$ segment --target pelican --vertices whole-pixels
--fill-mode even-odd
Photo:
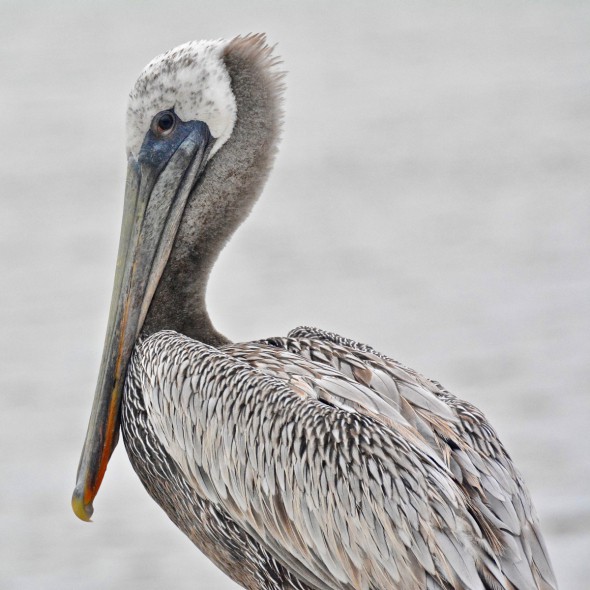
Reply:
[[[131,464],[148,493],[202,552],[239,585],[250,590],[443,590],[556,589],[557,585],[529,493],[512,460],[483,414],[432,380],[365,345],[318,328],[298,327],[284,337],[234,344],[214,328],[206,308],[205,293],[210,270],[224,244],[248,214],[262,189],[276,153],[281,126],[283,77],[278,60],[262,35],[246,35],[227,40],[188,42],[156,58],[142,71],[130,94],[127,116],[128,176],[114,290],[96,393],[72,499],[75,515],[88,521],[120,428]]]

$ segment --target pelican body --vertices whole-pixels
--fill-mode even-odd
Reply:
[[[250,590],[442,590],[557,589],[531,498],[508,453],[480,411],[449,393],[445,388],[366,345],[314,328],[300,327],[285,336],[234,345],[214,328],[204,302],[209,272],[224,244],[247,215],[261,191],[276,152],[281,122],[282,72],[263,35],[250,35],[226,41],[189,42],[153,60],[140,75],[130,95],[127,122],[128,179],[112,304],[95,398],[72,501],[74,512],[86,521],[121,429],[131,463],[147,491],[197,547],[238,584]]]

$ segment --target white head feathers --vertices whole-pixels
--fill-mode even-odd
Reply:
[[[235,125],[237,109],[229,75],[223,61],[222,54],[228,42],[223,40],[215,41],[192,41],[179,46],[153,59],[143,70],[130,93],[127,114],[127,152],[137,157],[145,136],[155,115],[161,111],[173,108],[178,116],[184,121],[197,120],[205,122],[216,141],[211,151],[210,157],[229,139]]]

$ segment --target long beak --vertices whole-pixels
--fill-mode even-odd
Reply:
[[[213,141],[205,124],[195,121],[181,124],[174,140],[156,139],[150,131],[146,137],[138,159],[130,158],[126,186],[124,210],[114,286],[106,337],[92,411],[78,469],[76,483],[72,498],[72,509],[81,520],[89,521],[93,511],[92,504],[100,486],[110,457],[118,441],[121,401],[128,362],[171,251],[188,197],[204,167]]]

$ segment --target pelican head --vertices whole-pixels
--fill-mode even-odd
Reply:
[[[281,75],[274,70],[277,62],[261,35],[251,35],[230,40],[189,42],[161,55],[148,64],[137,80],[130,94],[127,115],[127,146],[128,166],[123,217],[113,294],[103,354],[90,422],[80,461],[72,503],[76,516],[89,521],[93,511],[92,505],[118,438],[120,406],[127,366],[134,346],[141,334],[171,328],[214,344],[226,341],[211,325],[204,304],[205,288],[210,268],[229,236],[246,216],[260,192],[271,164],[279,134]]]
[[[200,121],[206,125],[215,141],[209,153],[210,157],[224,144],[231,135],[236,119],[237,108],[228,71],[223,60],[223,51],[228,42],[219,41],[193,41],[177,47],[157,57],[148,64],[142,72],[130,93],[127,114],[127,151],[130,158],[139,158],[142,146],[150,129],[153,129],[154,118],[160,113],[171,112],[176,120],[186,122]]]

